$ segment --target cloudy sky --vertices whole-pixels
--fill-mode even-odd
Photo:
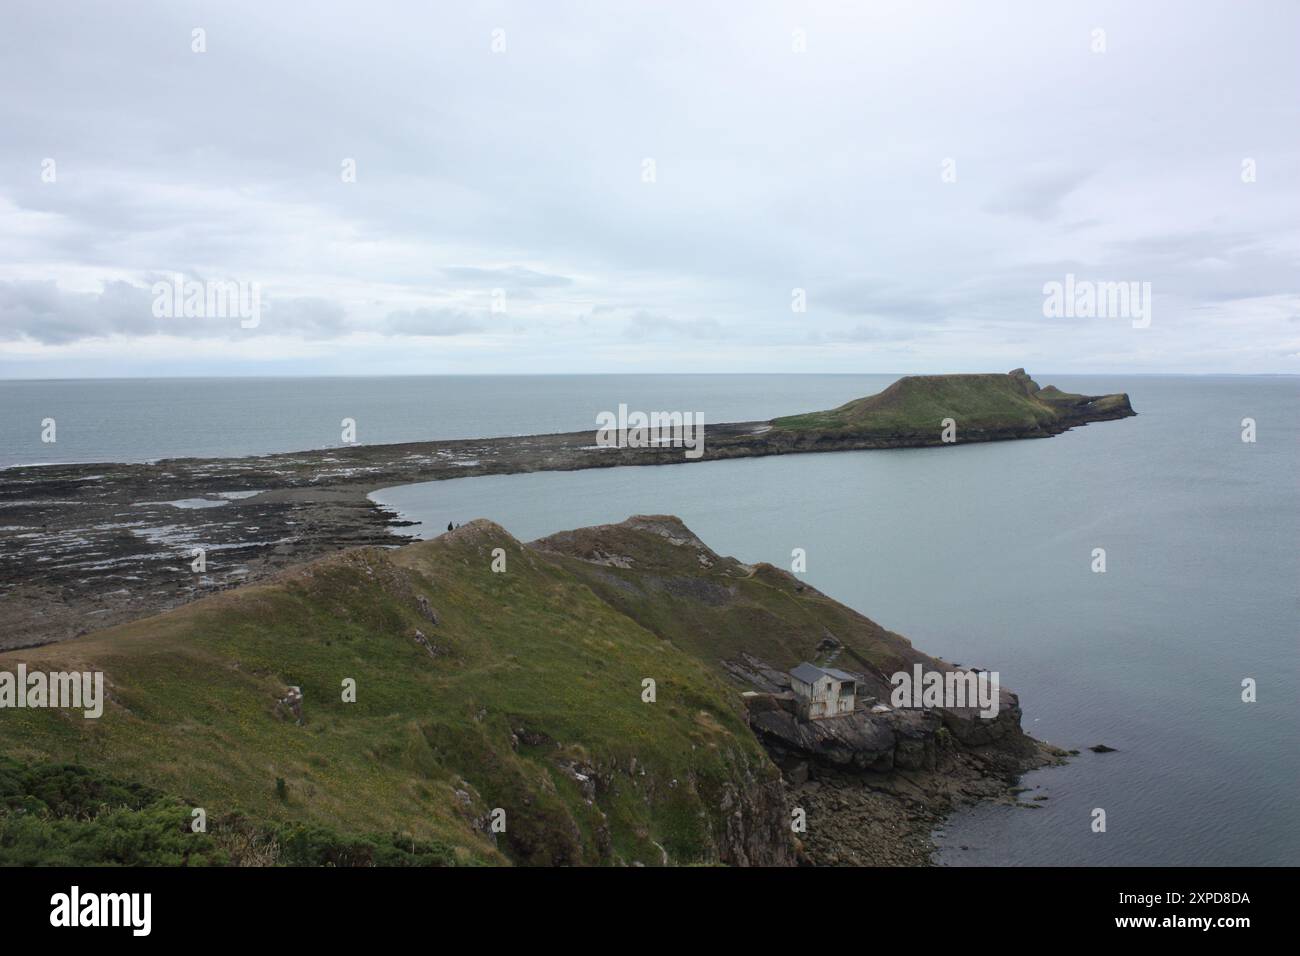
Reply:
[[[181,0],[110,4],[7,0],[0,42],[0,376],[757,371],[915,372],[1004,370],[1021,364],[1036,372],[1300,372],[1300,5],[1294,2],[954,3],[443,2],[289,3]],[[1045,317],[1044,285],[1072,274],[1082,281],[1151,283],[1150,327],[1116,316]],[[178,274],[191,283],[233,282],[260,295],[256,327],[235,316],[158,316],[154,285]]]

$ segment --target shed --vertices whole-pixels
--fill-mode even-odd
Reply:
[[[807,720],[823,719],[853,713],[855,705],[857,678],[853,675],[835,668],[823,668],[807,662],[803,662],[790,671],[791,686],[796,698],[800,715]]]

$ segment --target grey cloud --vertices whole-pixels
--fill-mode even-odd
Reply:
[[[1024,218],[1040,222],[1056,220],[1062,214],[1062,202],[1088,179],[1088,174],[1075,171],[1064,171],[1047,174],[1030,174],[1022,180],[1014,174],[1012,183],[1005,187],[984,207],[986,211],[996,214]]]
[[[825,308],[848,315],[908,318],[929,322],[940,321],[948,314],[948,306],[931,290],[909,290],[890,280],[869,277],[832,283],[823,289],[815,287],[808,289],[809,310]]]
[[[642,310],[638,310],[629,316],[625,324],[625,332],[630,337],[640,339],[658,337],[682,337],[696,339],[712,339],[722,336],[722,326],[714,319],[676,319]]]
[[[309,297],[262,299],[256,325],[245,329],[238,314],[232,311],[228,317],[154,316],[154,287],[118,280],[106,281],[99,292],[76,292],[62,289],[52,280],[0,281],[0,339],[33,341],[49,345],[63,345],[85,340],[124,336],[166,335],[195,338],[277,334],[298,336],[309,339],[334,337],[348,330],[347,313],[335,302]],[[170,282],[169,276],[158,281]]]
[[[592,330],[654,340],[722,338],[717,369],[842,370],[860,357],[782,347],[793,339],[914,341],[935,370],[969,360],[962,342],[1005,336],[1045,366],[1132,366],[1154,361],[1134,337],[1073,340],[1041,318],[1041,284],[1071,271],[1083,277],[1149,280],[1202,324],[1161,346],[1162,367],[1228,362],[1240,371],[1291,370],[1256,360],[1290,343],[1295,326],[1261,298],[1295,290],[1300,196],[1294,111],[1300,6],[1260,0],[1244,18],[1225,1],[1106,5],[1106,28],[1124,49],[1092,57],[1076,11],[1028,0],[1011,4],[994,32],[976,4],[944,8],[945,43],[934,43],[933,13],[917,6],[810,5],[800,14],[814,52],[795,64],[784,44],[788,6],[764,5],[750,18],[680,0],[625,7],[616,18],[594,17],[582,3],[495,2],[494,17],[511,35],[507,54],[490,54],[483,12],[466,5],[410,6],[397,31],[385,17],[358,17],[346,0],[319,0],[314,17],[254,0],[229,0],[208,11],[210,52],[191,55],[188,29],[167,0],[81,6],[73,20],[44,0],[9,0],[0,46],[0,334],[58,346],[38,361],[75,367],[79,340],[121,338],[93,352],[105,375],[131,367],[133,338],[164,332],[188,337],[280,334],[313,341],[304,362],[382,374],[419,350],[381,341],[364,354],[346,340],[352,332],[439,339],[438,354],[453,352],[453,336],[512,330],[474,350],[477,371],[581,371],[601,361],[609,340]],[[224,320],[157,320],[150,314],[147,277],[162,269],[263,282],[263,319],[255,332]],[[188,361],[216,372],[241,372],[239,350],[192,348]],[[1237,313],[1253,310],[1256,351],[1215,347],[1241,338]],[[481,308],[494,288],[507,290],[509,323]],[[942,185],[935,164],[947,154],[959,158],[960,181]],[[1239,181],[1241,156],[1259,159],[1258,183]],[[807,287],[810,311],[792,316],[789,294]],[[642,157],[657,159],[658,183],[640,182]],[[40,160],[57,159],[58,183],[40,181]],[[872,49],[872,83],[857,82],[865,48]],[[340,160],[357,159],[357,182],[340,181]],[[711,42],[682,46],[682,24]]]
[[[61,290],[53,280],[20,280],[0,282],[0,339],[24,339],[55,345],[111,335],[150,334],[159,322],[152,316],[152,297],[148,289],[120,281],[107,282],[100,293],[72,293]]]
[[[565,287],[574,284],[570,277],[545,273],[522,267],[488,268],[458,266],[442,268],[442,274],[453,281],[503,288],[511,290]]]
[[[350,330],[346,311],[337,303],[317,297],[268,298],[263,308],[263,314],[258,327],[260,331],[268,333],[293,333],[308,338],[325,338],[342,334]]]
[[[471,314],[456,310],[422,307],[417,309],[393,311],[386,316],[381,330],[388,334],[423,337],[444,337],[484,331],[487,326]]]
[[[834,341],[853,342],[878,342],[891,340],[892,336],[888,335],[884,330],[878,327],[860,324],[837,335],[832,335],[827,338]]]
[[[1151,281],[1157,292],[1177,295],[1210,304],[1249,300],[1275,296],[1300,296],[1300,253],[1293,248],[1277,247],[1265,240],[1233,230],[1196,230],[1181,234],[1163,233],[1142,237],[1104,242],[1091,260],[1058,263],[1053,267],[1060,273],[1072,271],[1081,277]]]
[[[862,322],[849,327],[830,330],[815,336],[815,341],[827,344],[871,344],[881,346],[891,345],[899,346],[938,334],[942,334],[943,330],[941,326],[926,326],[905,322]]]

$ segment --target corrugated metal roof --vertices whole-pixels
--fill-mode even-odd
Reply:
[[[807,662],[803,662],[790,671],[791,676],[807,684],[812,684],[824,676],[828,676],[838,681],[846,681],[856,683],[858,678],[853,675],[841,670],[833,668],[822,668]]]
[[[826,674],[823,670],[808,662],[803,662],[790,671],[791,676],[807,684],[811,684]]]

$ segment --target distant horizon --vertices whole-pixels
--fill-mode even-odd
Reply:
[[[1002,374],[1010,369],[979,371],[839,371],[695,371],[673,372],[638,371],[600,372],[491,372],[379,373],[282,373],[98,376],[60,376],[56,377],[20,376],[0,377],[0,383],[21,382],[156,381],[333,379],[484,378],[636,377],[797,376],[809,377],[820,376],[852,377],[859,376],[898,376]],[[1036,379],[1054,377],[1232,377],[1236,378],[1277,377],[1300,377],[1300,372],[1201,372],[1103,371],[1099,372],[1053,371],[1036,372],[1025,366],[1026,373]]]

